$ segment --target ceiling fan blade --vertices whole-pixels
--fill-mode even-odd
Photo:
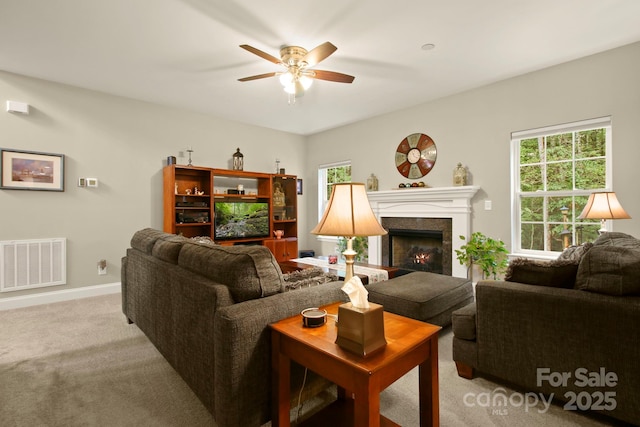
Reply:
[[[277,75],[279,73],[273,72],[269,72],[271,73],[268,73],[257,75],[252,76],[238,79],[238,81],[244,82],[249,81],[265,78],[273,77]]]
[[[267,53],[260,50],[249,45],[243,44],[245,45],[243,45],[238,46],[260,57],[276,64],[281,64],[282,62],[281,60]]]
[[[308,70],[313,72],[310,77],[317,79],[345,83],[352,83],[356,77],[340,73],[331,71],[319,70]]]
[[[336,46],[329,42],[326,42],[318,46],[313,49],[306,54],[303,60],[307,63],[310,68],[325,59],[337,50]]]

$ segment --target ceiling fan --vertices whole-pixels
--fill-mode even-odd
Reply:
[[[299,46],[285,46],[280,49],[280,59],[251,46],[245,44],[240,47],[275,64],[282,66],[287,70],[283,71],[266,73],[238,79],[239,81],[243,82],[278,76],[286,92],[294,97],[302,96],[307,89],[311,86],[313,79],[317,79],[335,82],[346,83],[352,83],[355,77],[345,74],[331,71],[311,69],[317,64],[332,54],[338,49],[331,42],[326,42],[309,51]]]

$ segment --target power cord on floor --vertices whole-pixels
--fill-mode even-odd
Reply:
[[[298,398],[296,416],[294,422],[294,426],[297,426],[299,417],[302,409],[303,404],[301,401],[302,393],[304,389],[306,383],[308,368],[305,367],[304,375],[303,377],[303,381],[300,389]]]

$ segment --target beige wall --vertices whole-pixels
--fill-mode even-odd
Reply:
[[[193,164],[227,169],[232,155],[238,146],[245,156],[245,170],[274,172],[276,156],[288,173],[299,174],[304,161],[304,139],[300,136],[227,121],[204,115],[160,106],[7,73],[0,71],[0,147],[62,154],[66,155],[65,192],[0,190],[0,240],[67,237],[67,285],[0,294],[0,299],[10,297],[120,281],[120,261],[134,232],[145,227],[162,228],[162,169],[167,156],[176,155],[190,145],[194,148]],[[5,100],[25,102],[31,105],[31,113],[27,116],[5,112]],[[77,177],[98,177],[100,186],[95,189],[77,188]],[[97,261],[106,258],[108,265],[108,275],[97,276]],[[186,163],[186,158],[178,158],[178,163]]]
[[[426,132],[437,142],[438,156],[436,166],[424,180],[431,186],[451,186],[454,165],[460,161],[471,170],[471,183],[482,188],[473,201],[472,229],[505,240],[510,247],[510,199],[509,132],[607,115],[613,118],[614,190],[633,219],[616,221],[613,229],[640,236],[640,200],[638,196],[640,142],[640,43],[635,44],[315,135],[304,137],[228,121],[200,114],[150,104],[7,73],[0,72],[0,113],[1,147],[66,154],[66,189],[63,193],[0,190],[0,240],[58,237],[68,238],[68,285],[0,294],[0,298],[115,282],[120,280],[119,264],[133,232],[144,227],[162,228],[161,170],[166,158],[193,145],[195,165],[225,168],[237,146],[245,155],[245,171],[274,171],[276,156],[288,172],[304,178],[304,195],[299,198],[301,248],[315,249],[318,254],[332,252],[333,244],[322,245],[306,233],[317,223],[317,165],[350,158],[355,180],[364,181],[371,172],[379,177],[381,189],[390,189],[407,180],[396,171],[393,158],[398,143],[411,132]],[[6,113],[3,106],[6,100],[26,102],[33,108],[28,116]],[[77,177],[98,177],[101,185],[96,189],[77,188]],[[97,260],[107,259],[109,275],[97,276]],[[484,199],[493,201],[493,211],[484,211]]]
[[[623,205],[633,219],[616,221],[613,225],[615,230],[640,236],[640,200],[638,196],[640,145],[640,42],[625,47],[507,80],[407,109],[317,134],[308,138],[307,170],[311,171],[321,164],[333,161],[351,159],[354,180],[364,182],[371,172],[378,176],[380,189],[392,189],[405,180],[395,168],[394,153],[400,141],[409,134],[419,132],[428,134],[435,140],[438,150],[437,164],[423,180],[430,186],[451,186],[454,166],[460,161],[467,166],[472,176],[471,183],[482,187],[473,200],[472,229],[504,240],[510,249],[510,168],[509,145],[511,132],[585,119],[611,115],[613,123],[613,187]],[[312,205],[308,210],[308,225],[316,221],[317,179],[310,175],[307,198]],[[319,254],[331,252],[334,245],[315,241],[312,246]],[[492,211],[484,211],[484,200],[492,200]]]

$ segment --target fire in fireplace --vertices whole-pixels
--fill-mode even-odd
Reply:
[[[418,230],[396,229],[389,229],[389,247],[390,265],[396,267],[407,270],[433,272],[434,273],[443,274],[443,232],[436,230]]]

